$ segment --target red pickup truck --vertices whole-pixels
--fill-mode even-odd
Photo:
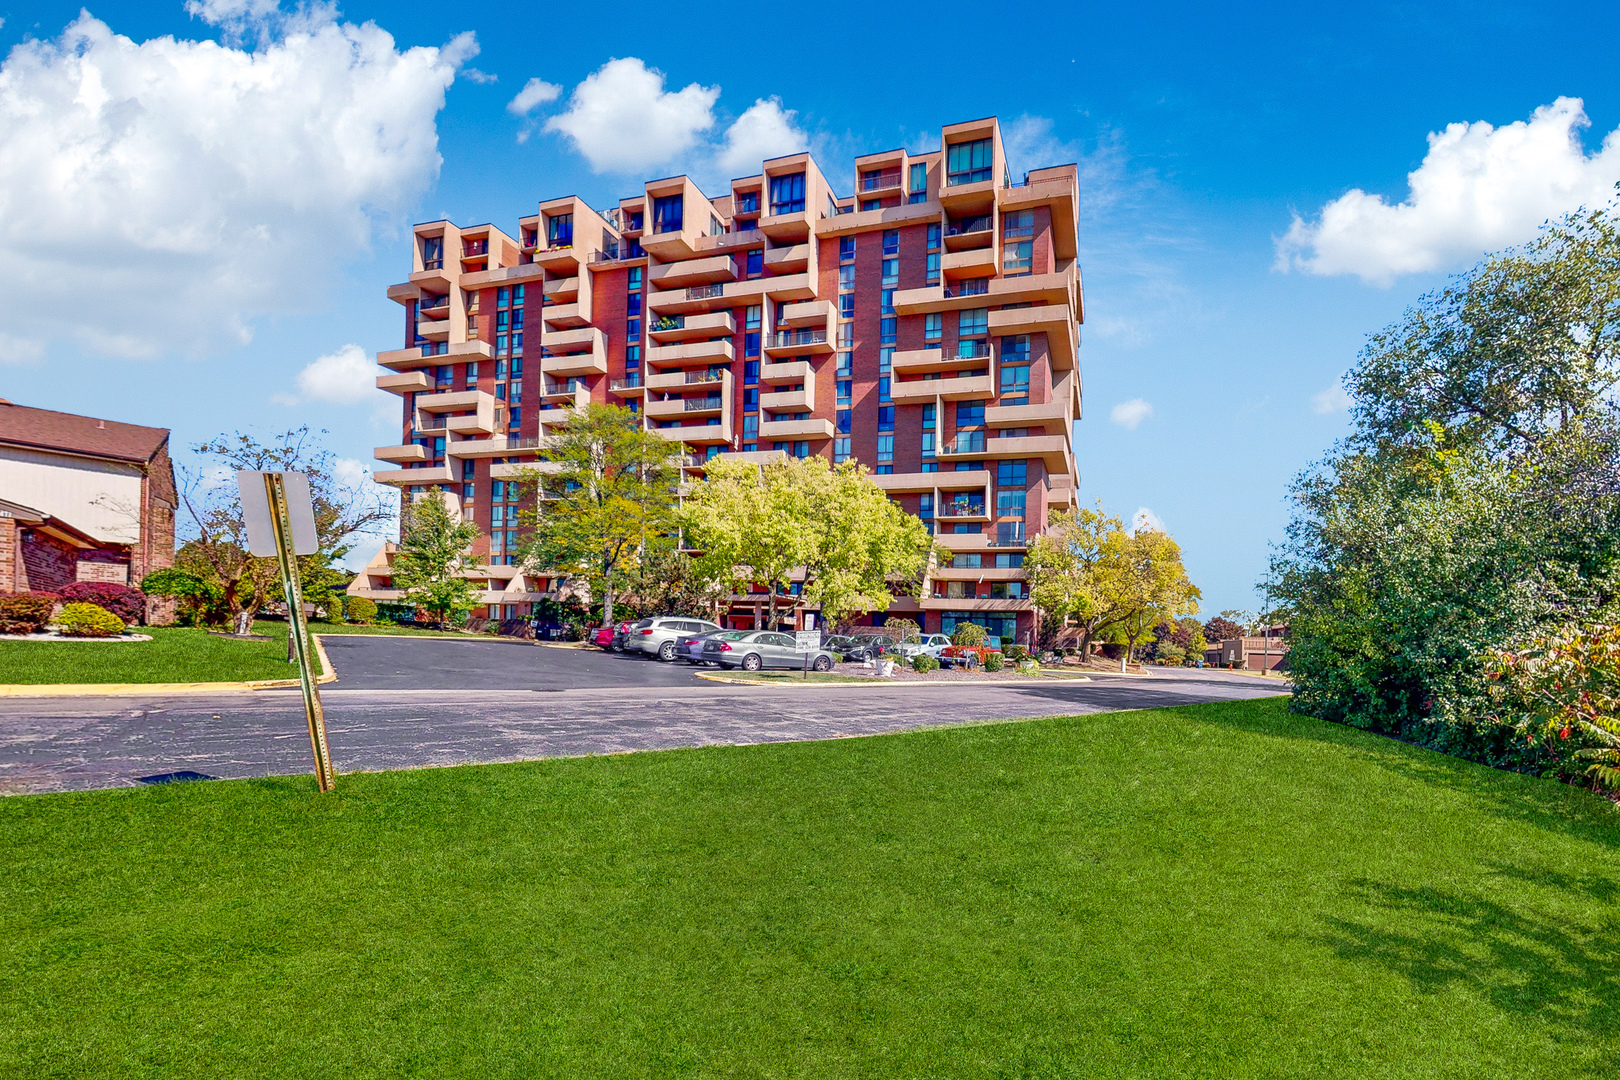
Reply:
[[[971,670],[983,667],[987,656],[992,653],[1000,653],[999,649],[984,645],[971,646],[961,645],[950,645],[941,650],[940,665],[947,668],[961,666]]]

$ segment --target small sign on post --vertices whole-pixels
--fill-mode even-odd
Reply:
[[[803,679],[807,681],[811,655],[819,651],[821,646],[821,631],[801,631],[795,631],[795,649],[804,654],[803,669]]]
[[[318,691],[296,563],[297,555],[313,554],[319,549],[307,476],[298,472],[243,471],[238,471],[238,484],[251,555],[277,558],[280,567],[291,642],[298,665],[318,785],[322,792],[335,788],[335,771],[331,763],[324,724],[324,714]]]

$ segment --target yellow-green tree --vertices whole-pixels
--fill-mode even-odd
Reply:
[[[787,458],[762,465],[718,459],[707,466],[705,479],[690,490],[680,517],[689,543],[704,552],[705,571],[744,592],[754,582],[768,587],[768,621],[773,627],[779,623],[779,608],[797,571],[805,572],[804,600],[820,608],[824,622],[834,624],[853,610],[885,610],[893,600],[892,581],[916,577],[927,564],[933,541],[922,522],[901,510],[869,478],[864,467],[852,461],[831,467],[822,457],[801,459]]]
[[[1094,507],[1053,513],[1046,531],[1030,541],[1024,565],[1032,600],[1050,626],[1060,627],[1072,620],[1082,633],[1082,656],[1088,655],[1092,641],[1104,636],[1131,613],[1125,582],[1131,537],[1121,519],[1105,512],[1100,502]]]
[[[1118,630],[1128,648],[1121,658],[1121,670],[1133,656],[1139,642],[1150,634],[1155,626],[1164,621],[1173,622],[1184,616],[1197,614],[1201,593],[1190,581],[1183,566],[1179,546],[1168,534],[1152,529],[1141,529],[1129,537],[1123,553],[1123,571],[1118,577],[1112,602],[1124,613],[1118,622]]]

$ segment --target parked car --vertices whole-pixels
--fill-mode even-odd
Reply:
[[[591,643],[596,646],[605,649],[611,649],[613,640],[617,627],[611,625],[595,628],[592,634]]]
[[[755,671],[765,668],[782,668],[801,669],[806,666],[818,672],[829,672],[837,661],[835,654],[825,648],[813,652],[797,650],[794,636],[777,631],[740,631],[738,637],[729,639],[722,634],[704,638],[703,658],[724,667]]]
[[[679,640],[686,637],[716,632],[721,629],[718,625],[706,620],[691,618],[660,617],[643,620],[626,639],[625,652],[638,653],[668,662],[676,660]]]
[[[840,635],[834,635],[823,640],[823,648],[834,652],[849,662],[862,662],[885,654],[894,644],[891,639],[884,637]]]
[[[951,645],[949,638],[941,634],[923,635],[921,641],[908,641],[894,646],[888,653],[909,660],[918,655],[929,655],[938,661],[944,649]]]
[[[942,649],[938,658],[942,666],[948,668],[954,667],[979,668],[984,667],[985,657],[992,653],[1000,653],[1000,648],[986,644],[976,646],[950,645]]]
[[[705,643],[712,638],[728,641],[734,641],[746,635],[750,631],[736,630],[722,630],[705,634],[693,635],[682,638],[677,645],[677,657],[692,665],[702,665],[713,661],[704,658]]]
[[[611,650],[622,653],[626,651],[626,644],[631,634],[643,626],[649,624],[649,619],[638,620],[621,622],[614,634],[611,645]]]

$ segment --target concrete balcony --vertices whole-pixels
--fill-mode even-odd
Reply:
[[[924,598],[922,606],[924,610],[952,610],[998,612],[1019,612],[1031,609],[1027,598],[1013,599],[970,598],[965,597],[955,598],[929,596]]]
[[[684,426],[667,428],[653,427],[648,430],[672,442],[700,445],[732,444],[733,438],[733,430],[728,417],[721,415],[719,424],[688,424]]]
[[[770,248],[765,251],[763,260],[766,271],[773,274],[785,274],[802,272],[807,270],[811,255],[811,246],[808,242],[784,247]]]
[[[948,182],[940,189],[940,202],[945,211],[953,217],[965,217],[988,213],[995,204],[996,182],[993,178],[982,181],[952,184]]]
[[[993,215],[986,214],[953,222],[945,228],[943,238],[946,251],[955,252],[994,246],[995,236]]]
[[[834,435],[834,427],[832,421],[824,418],[812,418],[801,420],[775,420],[762,418],[759,427],[759,436],[760,440],[831,439]]]
[[[646,351],[646,362],[653,367],[663,367],[703,363],[708,364],[729,364],[735,361],[735,350],[731,338],[708,340],[665,346],[651,346]]]
[[[986,367],[991,360],[988,354],[981,356],[961,356],[953,354],[948,358],[940,347],[917,350],[896,351],[891,359],[894,371],[910,374],[951,371]]]
[[[759,229],[774,241],[785,243],[800,243],[808,240],[811,228],[811,218],[807,210],[778,214],[769,214],[768,209],[759,219]]]
[[[447,319],[437,320],[418,320],[416,332],[418,336],[430,340],[446,340],[451,332],[451,320]]]
[[[434,383],[424,371],[411,371],[403,373],[378,376],[375,381],[378,389],[401,395],[411,393],[432,390]]]
[[[657,343],[675,343],[692,340],[713,338],[722,335],[733,336],[737,327],[732,311],[724,310],[715,312],[657,317],[648,320],[646,327],[649,338]]]
[[[588,314],[578,302],[546,305],[542,310],[542,320],[546,326],[558,329],[576,329],[590,325]]]
[[[801,360],[763,364],[760,371],[760,382],[767,384],[807,382],[815,377],[811,362]]]
[[[1009,427],[1040,428],[1051,434],[1068,434],[1074,418],[1072,393],[1064,393],[1062,397],[1046,403],[1019,405],[992,405],[985,408],[985,424],[991,427]],[[1060,383],[1060,389],[1069,390],[1066,385]]]
[[[490,435],[504,430],[506,423],[506,412],[504,408],[496,408],[491,415],[486,416],[481,412],[466,415],[445,417],[445,430],[449,433],[465,435]]]
[[[883,490],[890,492],[926,492],[938,490],[984,490],[990,482],[990,474],[983,469],[957,472],[922,472],[881,475],[873,474],[869,478]]]
[[[447,351],[441,354],[424,354],[421,347],[417,347],[379,352],[377,356],[377,363],[381,366],[395,370],[402,370],[493,358],[495,352],[491,343],[477,340],[449,344]]]
[[[607,373],[605,334],[594,327],[544,333],[542,337],[541,369],[543,374],[554,377],[579,376]]]
[[[686,370],[675,369],[671,371],[652,374],[646,377],[645,382],[647,389],[657,391],[683,390],[688,388],[697,389],[709,386],[722,386],[730,383],[731,375],[730,371]]]
[[[1023,550],[1027,545],[1025,540],[1002,542],[996,541],[993,532],[988,534],[984,533],[961,534],[941,533],[935,536],[936,543],[950,552],[979,552],[1005,550],[1012,551]]]
[[[935,580],[956,581],[1007,581],[1024,580],[1025,574],[1023,568],[999,567],[961,567],[941,566],[930,571],[930,577]]]
[[[936,502],[936,522],[943,524],[958,522],[984,522],[990,520],[986,501],[981,497],[976,500],[950,501]]]
[[[611,380],[608,387],[609,392],[621,398],[642,397],[646,391],[646,385],[641,377],[639,375]]]
[[[1003,212],[1046,206],[1051,211],[1052,233],[1055,241],[1054,252],[1059,258],[1073,258],[1075,253],[1072,249],[1078,211],[1078,185],[1075,165],[1033,171],[1026,176],[1026,183],[1020,186],[1003,188],[998,191],[998,200]]]
[[[541,403],[540,408],[542,418],[549,412],[560,409],[577,410],[586,408],[591,400],[591,391],[585,385],[577,385],[571,388],[563,384],[558,386],[544,387],[539,399]]]
[[[558,303],[571,303],[577,301],[579,290],[579,279],[578,274],[562,277],[554,278],[545,282],[543,288],[543,295],[549,301],[554,301]]]
[[[684,289],[669,289],[652,293],[647,300],[648,311],[669,314],[700,312],[733,307],[746,304],[761,304],[763,297],[784,301],[802,301],[815,299],[815,288],[807,274],[787,275],[688,287]]]
[[[647,278],[654,285],[664,289],[731,281],[736,279],[736,265],[732,256],[727,254],[660,264],[649,267]]]
[[[548,248],[535,251],[532,256],[533,263],[541,267],[548,274],[556,274],[560,276],[577,277],[582,262],[588,261],[589,252],[581,247],[570,246],[558,248]]]
[[[770,356],[787,355],[824,354],[834,351],[834,335],[829,332],[830,327],[819,327],[782,330],[778,331],[764,342],[764,352]]]
[[[386,470],[380,470],[373,473],[374,482],[392,485],[407,486],[448,484],[454,482],[451,468],[446,467]]]
[[[428,460],[429,453],[428,448],[415,444],[405,444],[403,445],[378,447],[374,449],[374,457],[379,460],[397,463],[406,463]]]
[[[760,407],[765,410],[792,411],[812,411],[814,407],[814,394],[813,383],[809,383],[804,390],[765,393],[760,396]]]
[[[835,308],[833,302],[826,300],[812,300],[787,304],[784,308],[781,317],[777,323],[777,328],[819,328],[829,330],[835,325]]]
[[[534,282],[541,278],[542,267],[531,263],[527,263],[514,266],[492,268],[487,270],[466,273],[462,277],[461,286],[468,289],[477,289],[495,286]]]
[[[948,400],[967,400],[993,397],[993,385],[990,375],[933,379],[892,381],[890,385],[891,398],[897,403],[925,403],[937,398]]]
[[[941,259],[941,271],[945,279],[952,280],[963,278],[994,276],[997,272],[997,252],[993,246],[957,252],[946,252]]]
[[[1002,459],[1038,457],[1042,459],[1049,473],[1072,474],[1072,449],[1067,435],[1051,435],[1016,437],[980,438],[959,434],[955,439],[938,447],[936,454],[942,460]]]
[[[644,406],[645,415],[654,419],[670,419],[680,417],[719,415],[726,411],[727,399],[719,393],[712,393],[701,397],[692,397],[659,401],[649,399]]]
[[[1055,372],[1073,370],[1078,344],[1078,334],[1073,314],[1067,305],[1048,305],[1021,309],[991,311],[987,320],[992,335],[1046,334],[1051,366]]]
[[[579,377],[594,375],[605,375],[607,371],[607,364],[604,352],[573,353],[557,356],[542,356],[540,361],[542,375],[554,378]]]
[[[546,440],[533,437],[520,437],[503,434],[495,434],[488,438],[478,439],[464,439],[451,441],[447,447],[447,456],[455,459],[503,456],[510,456],[522,452],[534,452],[546,445]]]

